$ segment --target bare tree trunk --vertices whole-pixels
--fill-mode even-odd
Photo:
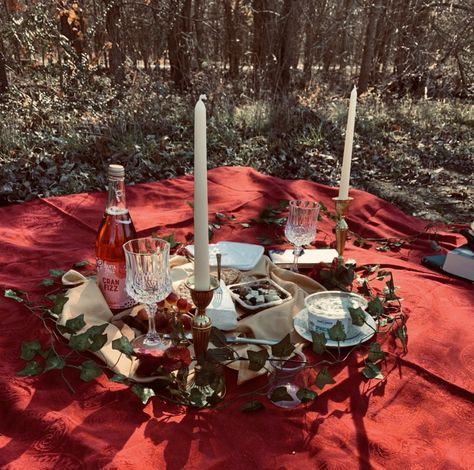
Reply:
[[[191,31],[191,12],[192,0],[185,0],[168,38],[168,45],[171,77],[177,89],[182,90],[186,89],[189,85],[190,77],[190,67],[189,42]]]
[[[358,85],[358,89],[359,93],[363,93],[367,91],[369,84],[369,80],[373,70],[373,61],[375,45],[375,37],[378,14],[381,7],[380,4],[381,0],[373,0],[370,6],[363,54],[361,64]]]
[[[203,9],[202,0],[194,0],[194,14],[193,18],[195,34],[196,41],[195,44],[195,52],[197,64],[199,69],[201,69],[202,62],[205,60],[204,55],[204,34],[202,25],[203,17]]]
[[[125,61],[125,55],[120,43],[120,29],[121,13],[119,4],[113,0],[104,0],[106,4],[106,27],[109,38],[112,45],[110,50],[109,59],[109,68],[115,83],[119,85],[123,84],[125,77],[124,63]]]
[[[240,6],[240,0],[236,0],[235,3],[231,0],[224,0],[223,4],[224,8],[225,39],[226,59],[229,65],[229,77],[233,79],[237,78],[239,72],[240,52],[240,47],[237,35],[238,17],[239,17],[238,13]]]
[[[353,0],[344,0],[339,15],[338,21],[341,33],[337,55],[339,60],[339,70],[343,78],[345,75],[345,71],[347,63],[347,55],[348,57],[347,46],[348,30],[349,28],[348,19],[350,15],[352,7]]]
[[[0,35],[0,96],[6,92],[9,86],[7,73],[6,66],[6,62],[5,51],[3,39]]]
[[[277,45],[276,56],[277,58],[275,70],[273,74],[274,86],[275,91],[279,93],[287,93],[289,88],[291,76],[290,75],[290,67],[294,60],[294,55],[296,52],[295,42],[296,32],[298,28],[298,14],[299,0],[285,0],[283,5],[280,22],[278,35],[276,43]]]

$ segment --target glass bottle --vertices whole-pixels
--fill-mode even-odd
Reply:
[[[123,165],[110,164],[108,170],[108,194],[107,205],[97,235],[95,247],[96,251],[97,283],[109,307],[113,313],[117,313],[136,304],[134,300],[127,295],[125,288],[126,269],[125,264],[125,256],[122,246],[127,241],[136,238],[136,232],[126,204],[125,187],[125,171]]]

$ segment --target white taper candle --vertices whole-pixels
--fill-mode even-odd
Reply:
[[[194,222],[194,265],[195,289],[203,291],[209,290],[210,286],[209,267],[209,244],[208,221],[208,203],[207,180],[207,152],[206,129],[206,108],[202,100],[206,98],[205,95],[201,95],[195,107],[194,116]]]
[[[350,96],[350,101],[346,129],[345,142],[341,175],[338,198],[347,199],[348,197],[352,155],[354,132],[357,95],[356,87],[354,86]]]

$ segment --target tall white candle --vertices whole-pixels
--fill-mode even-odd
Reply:
[[[343,160],[338,198],[348,199],[349,183],[351,166],[354,131],[357,96],[357,91],[355,85],[350,96],[350,101],[347,122]]]
[[[201,95],[195,107],[194,116],[194,222],[194,265],[195,289],[201,291],[208,290],[210,286],[209,267],[209,245],[208,222],[208,203],[207,180],[207,153],[206,130],[206,108],[202,100],[206,98],[205,95]]]

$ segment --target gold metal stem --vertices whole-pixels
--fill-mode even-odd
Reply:
[[[353,198],[349,197],[345,199],[337,197],[334,197],[335,206],[337,218],[336,225],[336,248],[340,257],[343,257],[344,250],[347,237],[348,227],[345,217],[348,211]]]
[[[192,320],[192,329],[193,343],[196,356],[198,359],[207,351],[212,324],[210,319],[206,314],[206,308],[211,302],[215,290],[218,286],[217,280],[211,277],[210,282],[209,290],[201,291],[195,290],[195,286],[194,277],[190,277],[186,282],[186,286],[190,291],[193,302],[196,306],[197,311]]]

